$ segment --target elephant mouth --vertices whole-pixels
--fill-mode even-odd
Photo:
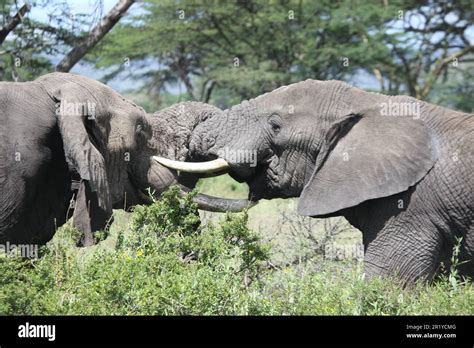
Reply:
[[[283,198],[299,197],[299,195],[291,185],[284,185],[280,179],[280,175],[277,170],[280,159],[275,153],[270,152],[267,156],[259,160],[258,164],[252,171],[248,171],[241,172],[239,167],[235,168],[231,165],[231,169],[229,173],[231,177],[240,182],[247,182],[249,189],[248,201],[256,202],[262,199]]]
[[[249,201],[256,202],[262,199],[274,198],[269,194],[275,190],[270,184],[271,178],[275,176],[270,175],[272,172],[270,168],[271,163],[274,161],[275,157],[274,153],[270,152],[267,156],[259,160],[257,166],[250,168],[242,168],[239,166],[233,166],[231,163],[229,174],[232,178],[239,182],[247,182],[249,189],[249,193],[248,197]]]
[[[147,205],[153,203],[153,200],[148,193],[148,189],[143,189],[140,184],[139,186],[131,175],[128,175],[128,178],[126,186],[126,195],[124,198],[124,202],[120,203],[124,207],[128,208],[132,207],[136,205]]]
[[[268,174],[269,168],[268,163],[267,165],[263,165],[257,168],[255,175],[248,179],[246,181],[249,187],[249,200],[253,201],[257,201],[261,199],[266,199],[273,198],[269,194],[270,192],[268,182]]]
[[[153,203],[153,199],[147,190],[140,189],[136,189],[138,200],[139,198],[140,204],[151,204]]]

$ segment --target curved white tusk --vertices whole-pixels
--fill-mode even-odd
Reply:
[[[221,171],[230,168],[229,164],[223,159],[218,158],[218,159],[206,162],[184,162],[176,161],[157,156],[153,156],[154,160],[166,167],[184,172],[195,173],[211,173]]]

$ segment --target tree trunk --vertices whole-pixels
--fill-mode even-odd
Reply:
[[[69,72],[75,64],[86,55],[88,51],[94,47],[114,26],[118,22],[121,17],[136,0],[119,0],[117,4],[113,7],[107,15],[103,17],[99,23],[94,28],[89,35],[85,38],[65,56],[62,60],[56,67],[56,71],[63,72]]]
[[[2,44],[10,32],[14,30],[21,22],[26,13],[31,9],[31,5],[25,4],[19,9],[17,13],[7,24],[2,27],[0,27],[0,45]]]

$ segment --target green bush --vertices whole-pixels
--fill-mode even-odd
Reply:
[[[420,284],[410,289],[402,289],[395,280],[387,279],[361,280],[361,263],[321,261],[316,272],[312,264],[281,268],[268,268],[269,246],[261,242],[257,235],[247,227],[247,213],[229,214],[218,224],[200,225],[197,207],[191,202],[194,193],[181,197],[177,188],[172,188],[152,205],[136,207],[128,224],[119,231],[114,245],[106,247],[107,239],[92,248],[75,248],[78,232],[68,224],[59,229],[55,237],[41,252],[41,258],[34,260],[0,257],[0,314],[15,315],[93,314],[102,315],[282,315],[338,315],[473,314],[474,290],[472,285],[452,276],[442,277],[431,285]]]
[[[3,257],[0,261],[0,268],[4,275],[0,292],[0,313],[5,314],[213,314],[237,314],[245,312],[245,289],[255,277],[263,272],[263,263],[266,259],[268,247],[260,243],[258,237],[246,227],[247,214],[229,215],[217,226],[212,225],[200,228],[197,208],[192,199],[194,193],[181,197],[177,188],[173,188],[162,195],[160,200],[149,206],[138,206],[133,213],[129,231],[122,231],[113,250],[96,250],[89,258],[79,257],[79,250],[73,246],[78,234],[71,226],[65,226],[43,252],[39,260],[28,261]]]

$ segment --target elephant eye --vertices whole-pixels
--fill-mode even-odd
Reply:
[[[142,125],[140,124],[139,123],[136,127],[136,133],[138,134],[142,133],[143,129]]]
[[[282,125],[281,120],[279,116],[275,114],[270,117],[268,121],[272,130],[275,134],[278,134],[280,132]]]

